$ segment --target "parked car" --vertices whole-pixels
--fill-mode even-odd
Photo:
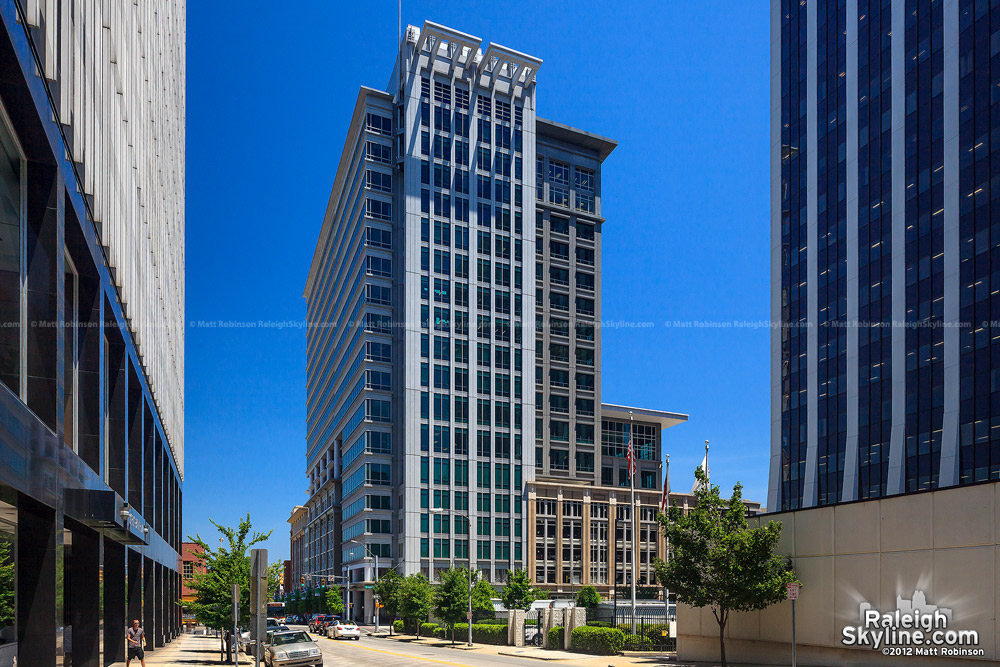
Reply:
[[[335,639],[346,638],[351,639],[360,640],[361,633],[359,627],[352,622],[348,621],[334,620],[326,627],[326,636]]]
[[[265,649],[264,662],[267,667],[322,667],[323,661],[321,650],[305,631],[286,631],[284,632],[272,632],[268,634],[268,639]]]

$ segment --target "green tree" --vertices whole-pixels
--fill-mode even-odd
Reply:
[[[419,624],[425,621],[431,609],[433,602],[433,595],[431,585],[427,578],[420,574],[412,574],[402,579],[399,587],[398,596],[398,611],[408,630],[419,635]]]
[[[452,568],[438,572],[440,583],[434,592],[434,614],[442,620],[444,626],[451,631],[453,644],[455,640],[454,633],[455,625],[466,619],[466,615],[469,596],[469,577],[468,570],[461,568]]]
[[[501,601],[507,610],[519,609],[527,611],[531,608],[531,604],[541,596],[539,590],[532,586],[530,577],[525,570],[508,571],[507,578],[507,583],[503,588],[500,594]]]
[[[11,543],[5,539],[0,539],[0,627],[5,627],[13,625],[15,620],[15,564],[11,554]]]
[[[325,591],[325,601],[326,613],[337,615],[342,615],[344,609],[341,591],[339,587],[336,587]]]
[[[580,589],[576,597],[576,602],[577,606],[588,608],[594,608],[598,606],[602,600],[597,588],[591,585],[587,585]]]
[[[474,570],[473,573],[474,584],[472,592],[472,603],[473,611],[494,612],[495,610],[492,600],[497,595],[496,591],[489,582],[481,578],[478,570]],[[463,569],[467,578],[468,574],[468,569]]]
[[[272,533],[253,532],[249,514],[234,528],[222,526],[210,520],[228,544],[213,550],[199,535],[189,539],[202,549],[196,556],[206,568],[203,573],[195,574],[188,585],[194,591],[194,600],[187,605],[198,621],[207,627],[220,630],[229,630],[232,626],[232,585],[238,583],[240,587],[240,598],[239,613],[240,619],[248,619],[250,611],[249,599],[250,565],[249,548],[267,539]]]
[[[399,593],[403,579],[395,570],[391,569],[380,575],[373,588],[374,594],[378,598],[390,620],[390,635],[392,632],[392,621],[394,621],[399,613]]]
[[[317,613],[316,597],[313,588],[307,585],[307,586],[304,590],[302,598],[305,612],[310,614]]]
[[[283,563],[277,561],[268,565],[267,574],[267,591],[268,601],[274,601],[274,597],[278,590],[284,570]]]
[[[679,507],[670,507],[668,515],[658,514],[658,520],[664,528],[668,539],[670,559],[667,563],[657,558],[654,565],[659,582],[677,596],[678,601],[696,607],[710,607],[719,626],[720,658],[723,667],[727,665],[725,649],[724,632],[731,613],[761,610],[785,598],[786,584],[797,580],[788,560],[773,552],[781,535],[781,524],[773,521],[752,528],[748,525],[741,484],[737,483],[729,500],[721,499],[719,486],[711,486],[705,473],[700,467],[694,472],[698,482],[696,492],[697,504],[686,516]]]

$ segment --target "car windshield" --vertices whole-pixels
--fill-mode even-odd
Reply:
[[[273,636],[272,645],[277,646],[290,644],[310,642],[311,641],[307,635],[303,632],[292,632],[288,633],[277,634]]]

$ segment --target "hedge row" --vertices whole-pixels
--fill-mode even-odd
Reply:
[[[572,651],[598,655],[614,655],[625,649],[625,633],[617,628],[608,628],[589,626],[583,626],[573,629],[570,640],[570,647]]]
[[[652,650],[654,647],[654,642],[648,635],[627,635],[626,638],[630,650]]]
[[[480,624],[483,625],[502,625],[506,626],[508,623],[505,618],[492,617],[494,618],[485,618],[475,621],[474,620],[474,625]]]
[[[404,622],[401,620],[395,620],[392,624],[393,631],[397,634],[405,634],[404,626]]]
[[[507,645],[508,630],[507,625],[474,623],[472,626],[473,642],[478,643],[498,645]],[[465,638],[468,634],[468,623],[459,623],[455,625],[455,636]]]
[[[428,636],[426,637],[434,636],[434,631],[439,627],[437,623],[421,623],[419,629],[419,635],[422,636]]]
[[[560,650],[564,650],[564,627],[560,626],[553,626],[548,633],[546,643],[546,648],[551,649]]]

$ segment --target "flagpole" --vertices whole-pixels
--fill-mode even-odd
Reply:
[[[710,489],[709,470],[708,456],[709,448],[709,440],[705,440],[705,467],[706,481]]]
[[[637,469],[637,454],[635,447],[633,421],[632,411],[630,411],[630,430],[629,439],[632,452],[632,463],[630,472],[631,490],[632,547],[631,605],[632,612],[631,629],[631,634],[636,635],[636,589],[637,567],[637,544],[636,515],[637,511],[635,495],[635,487],[634,480]]]
[[[669,515],[669,495],[670,491],[669,476],[669,454],[666,454],[664,490],[664,502],[661,510]],[[669,589],[664,586],[665,620],[665,625],[669,628]],[[664,556],[664,561],[669,564],[670,558],[670,553],[669,532],[665,536],[665,542],[666,550]]]

